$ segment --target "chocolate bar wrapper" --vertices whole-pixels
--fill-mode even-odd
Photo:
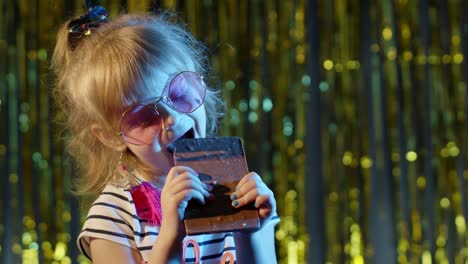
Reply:
[[[184,221],[187,235],[245,230],[251,230],[258,229],[260,225],[258,213],[257,209],[252,204],[237,208],[232,207],[231,203],[230,194],[234,192],[237,185],[241,178],[248,173],[248,170],[241,138],[237,137],[213,137],[211,138],[185,139],[178,140],[174,144],[174,155],[175,165],[180,166],[188,166],[198,172],[200,178],[203,182],[211,184],[214,189],[210,192],[214,195],[214,199],[206,199],[206,204],[204,205],[194,200],[189,201],[188,205],[185,212]]]

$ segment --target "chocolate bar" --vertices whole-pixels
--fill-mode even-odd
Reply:
[[[247,165],[241,139],[238,137],[211,137],[213,138],[181,139],[174,143],[174,158],[176,166],[188,166],[198,172],[200,178],[203,182],[211,184],[214,189],[210,192],[214,195],[214,199],[206,199],[205,205],[201,204],[197,201],[193,200],[189,201],[184,217],[184,224],[188,235],[244,230],[251,230],[259,228],[260,224],[257,209],[251,204],[238,208],[234,208],[231,204],[230,194],[234,192],[237,185],[241,178],[248,173]]]

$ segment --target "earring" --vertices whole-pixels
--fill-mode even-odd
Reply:
[[[121,175],[126,177],[132,181],[134,181],[136,185],[138,185],[142,183],[143,181],[133,173],[133,169],[131,168],[128,170],[126,166],[123,162],[123,157],[124,153],[122,152],[121,151],[119,158],[118,164],[118,168],[119,172]]]
[[[120,153],[118,164],[120,170],[125,171],[126,171],[126,167],[123,163],[122,161],[123,159],[123,151],[121,152]]]

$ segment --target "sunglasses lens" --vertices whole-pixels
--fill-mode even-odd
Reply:
[[[149,106],[142,105],[138,105],[125,112],[121,120],[121,131],[123,132],[124,136],[129,143],[137,145],[150,144],[158,134],[161,128],[161,119],[159,115],[155,109]]]
[[[136,145],[142,145],[151,144],[161,129],[162,125],[162,120],[155,108],[148,105],[138,105],[126,111],[123,115],[121,119],[120,129],[124,137],[127,142]],[[206,92],[206,86],[201,76],[194,72],[190,72],[186,71],[178,74],[172,79],[168,88],[167,96],[161,97],[161,99],[166,98],[172,107],[179,112],[186,113],[190,113],[194,111],[204,103]],[[154,102],[158,103],[159,101]]]
[[[194,72],[182,72],[174,77],[171,82],[169,88],[168,96],[172,103],[174,108],[178,111],[184,113],[189,113],[194,111],[202,105],[205,99],[206,90],[206,86],[201,76]]]

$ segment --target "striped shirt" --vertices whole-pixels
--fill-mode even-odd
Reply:
[[[88,215],[77,241],[80,251],[91,260],[90,247],[90,242],[91,238],[97,238],[109,240],[138,250],[141,253],[143,260],[147,261],[150,252],[159,233],[160,226],[156,225],[152,225],[137,216],[137,212],[131,195],[130,190],[116,187],[112,185],[107,185],[103,191],[90,208]],[[229,263],[235,262],[231,258],[235,258],[235,248],[233,232],[221,233],[187,236],[184,239],[185,251],[185,263],[195,263],[196,258],[199,258],[202,263],[218,263],[222,260],[230,260]],[[269,224],[279,222],[279,218],[275,217]]]

